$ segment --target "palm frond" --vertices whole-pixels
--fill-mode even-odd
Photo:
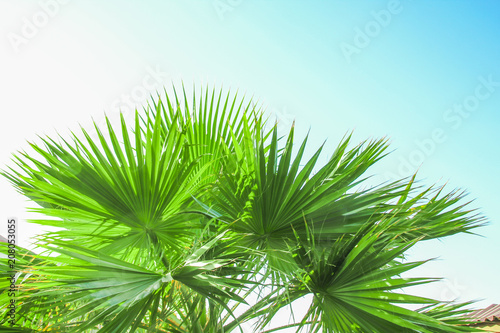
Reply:
[[[67,139],[40,138],[40,143],[30,143],[31,153],[21,152],[13,156],[15,165],[2,172],[17,190],[38,206],[31,209],[43,216],[30,222],[60,228],[36,237],[38,249],[33,252],[17,247],[15,274],[5,261],[0,263],[0,311],[7,313],[9,281],[13,278],[19,287],[17,295],[16,332],[164,332],[189,333],[242,331],[242,324],[253,322],[256,330],[271,332],[291,328],[318,332],[466,332],[470,329],[462,317],[464,305],[442,304],[437,300],[407,294],[404,288],[434,282],[436,278],[401,278],[402,274],[426,262],[404,262],[404,253],[419,241],[470,231],[486,222],[464,199],[464,191],[445,192],[444,188],[416,186],[415,176],[367,188],[367,170],[387,154],[387,139],[367,140],[353,146],[351,134],[343,138],[327,163],[320,165],[321,146],[306,160],[307,137],[294,147],[295,124],[285,138],[278,137],[277,125],[268,130],[262,111],[235,93],[205,89],[193,94],[191,103],[183,86],[182,91],[153,98],[143,112],[136,111],[133,125],[129,126],[122,116],[117,127],[106,118],[106,128],[95,127],[97,143],[85,128]],[[302,320],[278,327],[267,327],[277,313],[308,294],[313,300]],[[415,312],[404,307],[407,303],[425,305]],[[7,317],[1,316],[0,331],[6,331]],[[8,251],[7,246],[0,244],[0,249]]]

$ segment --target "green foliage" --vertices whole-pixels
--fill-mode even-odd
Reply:
[[[275,332],[287,328],[315,332],[468,332],[461,305],[443,305],[439,301],[406,294],[400,289],[435,281],[428,278],[402,278],[403,274],[425,262],[405,262],[404,253],[417,242],[468,231],[483,224],[483,218],[466,209],[462,192],[416,187],[414,177],[361,190],[367,169],[385,155],[387,140],[365,141],[349,149],[352,137],[345,137],[324,166],[318,166],[321,147],[308,160],[304,160],[307,138],[295,147],[293,126],[282,144],[275,126],[268,131],[261,112],[232,94],[206,90],[194,97],[190,106],[183,88],[183,102],[177,95],[158,97],[142,112],[136,112],[133,126],[129,127],[122,116],[120,126],[115,129],[108,120],[106,129],[96,128],[98,142],[83,128],[81,134],[72,134],[71,140],[41,138],[41,144],[29,143],[35,153],[18,153],[14,159],[16,165],[3,172],[18,191],[38,205],[32,209],[45,217],[30,222],[60,228],[56,231],[37,236],[37,253],[17,247],[16,278],[16,324],[12,329],[8,321],[10,269],[4,259],[0,265],[0,304],[4,304],[0,331],[23,332],[218,332],[242,331],[241,324],[253,322],[255,331]],[[304,317],[286,326],[268,328],[279,310],[306,296],[311,296],[312,301]],[[419,310],[413,311],[401,306],[408,303],[425,305]]]

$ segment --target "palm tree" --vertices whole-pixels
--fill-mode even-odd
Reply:
[[[403,278],[402,274],[425,262],[406,262],[403,254],[417,242],[467,232],[483,223],[484,219],[466,208],[460,191],[445,193],[442,188],[416,186],[415,177],[383,184],[367,189],[361,187],[367,169],[384,156],[388,145],[386,139],[366,141],[350,148],[351,136],[344,137],[325,166],[317,166],[322,147],[308,160],[303,160],[307,138],[295,147],[293,125],[286,137],[280,139],[276,126],[268,130],[261,111],[233,94],[207,90],[195,95],[190,105],[183,87],[181,98],[165,94],[156,98],[141,112],[135,111],[135,123],[130,128],[122,115],[120,128],[114,128],[108,118],[106,130],[96,127],[97,143],[85,129],[68,139],[41,138],[41,144],[29,143],[34,152],[15,155],[16,166],[3,173],[21,193],[38,205],[32,210],[45,217],[30,222],[60,228],[36,237],[37,254],[17,246],[15,266],[10,268],[6,260],[1,261],[0,304],[4,304],[0,331],[21,332],[243,332],[242,324],[253,323],[255,332],[274,332],[289,328],[312,332],[471,332],[463,318],[463,304],[443,304],[438,301],[408,294],[400,289],[434,281],[430,278]],[[307,296],[312,301],[304,316],[285,326],[269,327],[278,311]],[[12,270],[17,288],[14,299],[8,292]],[[11,298],[16,306],[14,319],[8,316]],[[419,310],[407,310],[406,303],[423,305]]]

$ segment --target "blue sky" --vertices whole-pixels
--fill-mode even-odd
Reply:
[[[0,94],[5,122],[0,132],[2,165],[6,164],[14,151],[27,148],[26,140],[34,140],[37,134],[52,135],[57,130],[63,134],[81,124],[87,127],[91,120],[102,121],[104,112],[116,118],[118,107],[129,111],[128,103],[141,105],[149,94],[170,82],[230,88],[258,100],[285,130],[295,118],[299,136],[310,132],[310,151],[327,139],[326,150],[332,150],[345,133],[354,130],[355,141],[388,136],[393,152],[372,169],[374,183],[408,175],[418,170],[422,184],[447,184],[449,190],[458,187],[466,190],[477,208],[490,219],[490,225],[477,230],[483,237],[464,235],[418,245],[410,254],[411,259],[440,257],[414,273],[447,278],[431,287],[419,288],[419,293],[439,298],[464,300],[483,299],[478,307],[500,302],[499,270],[494,263],[500,248],[500,214],[498,210],[499,166],[500,81],[500,2],[494,1],[327,1],[190,0],[182,1],[96,1],[46,0],[21,2],[7,0],[0,2]],[[2,219],[16,215],[21,221],[19,235],[24,243],[37,229],[22,222],[31,216],[25,211],[28,203],[2,179],[0,185]]]

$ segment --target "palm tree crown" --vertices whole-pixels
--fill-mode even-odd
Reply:
[[[244,323],[253,323],[255,332],[273,332],[288,328],[314,332],[471,332],[462,319],[462,304],[441,304],[435,300],[407,294],[400,289],[434,281],[430,278],[403,278],[402,274],[424,263],[404,261],[404,253],[417,242],[468,231],[482,224],[484,219],[466,208],[462,192],[416,186],[414,177],[361,190],[366,170],[385,155],[387,144],[385,139],[366,141],[350,148],[350,135],[342,140],[326,164],[318,166],[321,147],[308,160],[304,160],[307,138],[294,147],[294,126],[285,138],[279,138],[276,126],[267,131],[261,110],[229,93],[205,90],[195,96],[191,105],[183,88],[183,97],[160,95],[141,112],[137,111],[131,128],[121,116],[121,125],[114,128],[108,119],[106,129],[96,127],[97,143],[85,129],[68,139],[43,138],[41,144],[30,143],[35,153],[20,153],[15,156],[16,166],[3,173],[21,193],[38,205],[32,210],[46,216],[30,222],[58,227],[58,231],[37,236],[38,254],[18,247],[15,268],[17,286],[15,324],[11,325],[8,316],[2,316],[0,331],[43,332],[238,332]],[[308,295],[311,303],[304,316],[286,326],[272,327],[268,326],[279,310]],[[12,270],[4,259],[1,263],[0,302],[6,315],[9,310],[9,279]],[[403,306],[408,303],[425,305],[415,312]]]

